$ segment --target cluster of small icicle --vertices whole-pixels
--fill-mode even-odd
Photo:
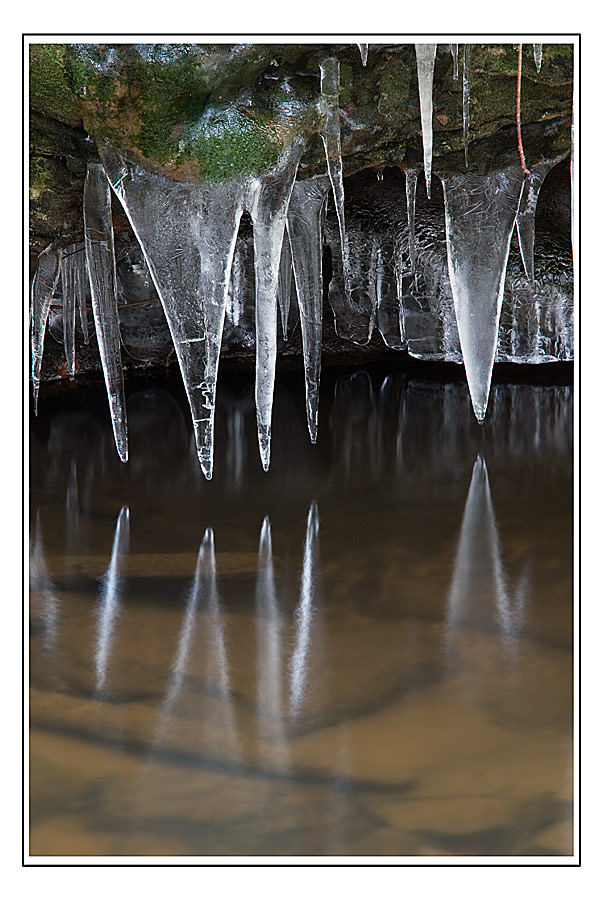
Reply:
[[[143,252],[167,320],[190,405],[199,461],[206,478],[212,478],[214,450],[214,421],[217,373],[231,278],[236,239],[242,213],[248,212],[252,219],[255,280],[256,411],[260,457],[265,471],[269,469],[272,410],[277,348],[277,304],[287,303],[279,286],[292,275],[299,305],[305,374],[307,418],[311,441],[317,440],[322,334],[322,238],[327,195],[332,191],[338,226],[345,297],[350,295],[349,254],[346,236],[339,108],[339,61],[331,56],[321,62],[322,137],[328,174],[298,181],[295,177],[308,138],[298,135],[273,167],[256,177],[241,177],[216,185],[177,182],[133,164],[107,142],[98,142],[101,161],[88,164],[83,203],[85,253],[48,248],[41,254],[31,293],[33,391],[37,407],[44,339],[52,299],[61,279],[65,350],[70,375],[75,374],[75,329],[78,310],[85,341],[89,337],[85,298],[89,291],[117,450],[124,463],[128,456],[127,420],[120,344],[111,189],[120,200]],[[474,412],[479,423],[485,418],[496,348],[511,235],[516,226],[527,277],[533,279],[534,218],[539,190],[549,167],[539,167],[526,174],[519,164],[488,175],[457,174],[443,177],[448,267],[460,342]],[[436,44],[415,44],[427,194],[431,195],[432,151],[432,91]],[[406,170],[407,206],[411,264],[413,259],[415,200],[418,170]],[[470,45],[464,45],[463,128],[467,147],[469,128]],[[458,79],[458,44],[452,44],[453,77]],[[536,65],[539,70],[543,45],[534,45]],[[368,44],[359,44],[363,64],[367,64]]]

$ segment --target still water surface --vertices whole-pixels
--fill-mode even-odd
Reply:
[[[475,424],[465,385],[357,372],[323,380],[318,445],[309,444],[298,378],[276,384],[272,471],[263,473],[257,450],[252,384],[244,377],[224,379],[218,393],[215,479],[206,483],[198,467],[186,404],[177,385],[158,380],[129,385],[130,463],[121,465],[115,452],[101,387],[42,400],[31,438],[31,854],[36,855],[569,855],[572,851],[572,388],[560,386],[496,385],[485,426]]]

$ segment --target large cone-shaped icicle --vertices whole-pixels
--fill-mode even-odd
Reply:
[[[431,199],[431,182],[433,139],[433,77],[437,44],[415,44],[416,57],[423,143],[424,167],[427,195]]]
[[[471,70],[471,44],[464,44],[464,51],[463,80],[463,97],[462,101],[463,115],[463,130],[465,158],[466,164],[468,164],[469,130],[470,126],[470,92]]]
[[[291,715],[294,716],[298,713],[305,694],[307,678],[307,659],[310,646],[311,626],[314,610],[316,571],[318,567],[318,540],[319,524],[318,509],[316,503],[312,501],[307,520],[299,603],[295,613],[296,629],[295,646],[290,666],[290,683],[289,706]]]
[[[282,245],[289,202],[304,144],[301,137],[285,151],[276,165],[257,179],[252,187],[250,209],[253,224],[255,280],[256,284],[256,387],[255,391],[259,449],[264,470],[268,471],[270,458],[271,424],[277,349],[277,295]]]
[[[359,49],[361,57],[362,65],[366,66],[368,58],[369,47],[369,43],[358,43],[357,45]]]
[[[444,190],[448,265],[462,354],[474,411],[478,422],[483,422],[486,413],[504,291],[505,275],[511,237],[522,194],[523,174],[519,166],[485,175],[451,175],[442,180]]]
[[[330,182],[326,175],[295,183],[290,202],[287,223],[300,316],[303,346],[306,393],[306,406],[308,426],[312,443],[317,441],[318,409],[322,340],[322,317],[323,299],[322,254],[323,213]]]
[[[214,419],[217,373],[232,260],[239,222],[248,184],[235,181],[214,186],[182,183],[149,172],[124,160],[105,146],[103,158],[110,180],[123,205],[142,248],[164,309],[176,351],[191,410],[199,461],[206,478],[211,479],[213,470]]]
[[[532,167],[525,183],[516,222],[519,246],[526,275],[530,282],[534,282],[534,253],[535,231],[535,217],[538,198],[544,179],[555,162],[551,162]]]
[[[345,223],[343,173],[343,166],[341,153],[339,99],[339,61],[335,58],[327,58],[320,63],[321,79],[321,94],[326,107],[326,116],[322,136],[326,154],[328,174],[331,182],[340,235],[343,274],[345,290],[349,292],[348,261],[348,252]]]
[[[44,340],[51,302],[55,292],[61,269],[62,250],[53,250],[49,246],[42,253],[31,285],[31,306],[30,311],[31,321],[32,377],[35,414],[37,414],[38,396],[44,345]]]
[[[93,313],[100,355],[107,392],[116,447],[121,460],[126,463],[128,455],[127,423],[121,354],[117,302],[114,242],[111,208],[111,194],[108,179],[100,162],[89,163],[84,188],[84,206],[83,210],[86,254],[90,283]]]

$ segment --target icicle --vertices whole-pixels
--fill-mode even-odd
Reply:
[[[238,227],[248,186],[247,182],[235,181],[214,186],[182,183],[149,172],[124,160],[105,145],[101,150],[106,169],[114,189],[124,207],[146,259],[169,325],[191,411],[199,462],[206,478],[211,479],[213,471],[214,421],[217,373],[232,260]]]
[[[84,188],[84,225],[87,263],[89,273],[93,312],[103,372],[107,391],[116,447],[121,460],[126,463],[128,456],[127,424],[117,307],[115,262],[110,189],[108,181],[101,163],[89,163]]]
[[[534,251],[535,229],[535,217],[538,198],[544,179],[555,163],[551,162],[532,167],[526,180],[516,221],[517,233],[524,270],[529,281],[533,284],[534,280]]]
[[[375,168],[375,173],[378,181],[383,181],[384,177],[384,168],[383,166],[379,166]]]
[[[288,324],[291,300],[292,278],[293,273],[292,268],[291,253],[288,239],[284,238],[282,245],[278,286],[278,301],[281,317],[282,332],[284,341],[288,341]]]
[[[361,57],[362,65],[366,66],[368,58],[369,47],[369,43],[358,43],[357,45],[359,49]]]
[[[407,218],[408,224],[408,251],[411,273],[414,273],[416,264],[416,252],[415,219],[416,194],[418,171],[413,169],[405,169],[406,187]]]
[[[318,405],[321,361],[323,292],[322,269],[322,240],[324,207],[329,187],[328,176],[316,176],[315,178],[297,181],[294,186],[289,207],[287,223],[300,316],[304,357],[307,420],[312,443],[316,443],[318,422]]]
[[[466,166],[468,164],[469,131],[470,125],[470,91],[471,69],[471,44],[464,44],[464,51],[463,78],[463,130],[465,157]]]
[[[32,353],[32,374],[34,405],[34,410],[37,415],[39,389],[45,334],[51,302],[55,292],[61,269],[62,249],[54,250],[49,246],[40,254],[38,266],[34,275],[31,288],[31,308],[30,313],[32,325],[31,345]]]
[[[445,206],[448,267],[463,358],[474,411],[478,422],[483,422],[487,407],[492,370],[497,344],[499,323],[504,291],[505,275],[511,236],[520,202],[523,185],[523,174],[518,167],[484,175],[452,175],[443,179]]]
[[[318,511],[317,504],[313,501],[308,512],[299,603],[295,613],[296,621],[296,639],[294,651],[290,667],[290,687],[289,704],[290,712],[294,717],[298,711],[304,696],[307,674],[307,658],[310,642],[311,624],[315,591],[315,582],[317,563],[317,545],[319,526]]]
[[[96,690],[100,691],[105,687],[110,650],[115,622],[119,609],[121,588],[120,565],[122,558],[128,553],[129,533],[129,507],[123,506],[119,514],[115,529],[110,563],[103,579],[99,600],[99,612],[95,658]]]
[[[322,138],[325,150],[328,172],[332,187],[339,228],[345,291],[349,291],[348,260],[348,252],[345,225],[343,170],[340,137],[339,88],[339,61],[335,58],[327,58],[320,64],[321,78],[321,94],[326,107],[326,117],[322,132]]]
[[[433,136],[433,77],[437,44],[415,44],[420,105],[423,143],[424,171],[428,198],[431,198],[431,183]]]
[[[61,262],[61,274],[63,305],[63,337],[65,353],[70,379],[74,379],[75,371],[75,342],[76,296],[77,290],[76,285],[78,262],[76,254],[72,253],[63,255]]]
[[[453,62],[453,78],[456,82],[459,76],[458,55],[459,45],[458,43],[454,44],[453,42],[450,46]]]
[[[387,346],[393,349],[403,349],[405,345],[404,315],[399,294],[394,264],[394,254],[393,247],[389,244],[376,244],[374,251],[376,307],[376,320],[377,326]]]
[[[543,44],[533,44],[534,58],[535,63],[537,72],[539,73],[541,69],[542,62],[543,48]]]
[[[268,471],[270,459],[271,425],[277,346],[277,293],[281,253],[288,206],[304,144],[304,138],[299,138],[284,152],[277,165],[256,180],[252,189],[252,201],[250,211],[253,223],[254,255],[256,293],[256,369],[255,390],[259,451],[264,470]]]

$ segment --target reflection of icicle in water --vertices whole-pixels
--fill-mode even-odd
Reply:
[[[127,424],[117,306],[114,242],[111,212],[111,194],[108,180],[100,163],[89,163],[84,188],[84,226],[87,262],[90,280],[92,305],[99,350],[108,397],[116,447],[121,460],[126,463],[128,456]]]
[[[537,72],[539,73],[541,69],[542,62],[543,48],[543,44],[537,44],[533,44],[534,58]]]
[[[369,43],[358,43],[357,45],[359,49],[361,57],[362,65],[366,66],[368,58],[369,47]]]
[[[343,169],[340,136],[339,87],[339,61],[335,58],[327,58],[320,63],[321,78],[321,94],[326,107],[326,116],[322,134],[327,163],[327,168],[332,188],[339,228],[345,292],[349,292],[348,261],[348,251],[345,224]]]
[[[258,658],[257,693],[259,713],[258,723],[265,737],[274,742],[274,750],[272,762],[278,762],[281,767],[286,764],[286,751],[283,724],[283,702],[281,684],[281,623],[274,580],[271,531],[269,519],[265,517],[261,530],[258,553],[258,564],[256,584],[256,611]]]
[[[458,57],[459,43],[454,43],[450,45],[453,62],[453,78],[455,81],[458,80],[459,74]]]
[[[495,617],[507,651],[513,649],[517,634],[522,625],[528,586],[527,571],[525,567],[514,598],[510,595],[502,562],[499,534],[491,494],[486,463],[479,454],[474,465],[463,517],[451,585],[447,600],[446,623],[449,639],[456,628],[469,623],[472,615],[479,617],[493,614],[482,604],[482,598],[493,596],[496,604]]]
[[[317,504],[313,502],[309,510],[307,521],[301,584],[299,603],[295,613],[296,625],[296,643],[290,666],[290,683],[289,706],[291,715],[295,716],[298,712],[304,697],[307,678],[307,657],[310,644],[311,623],[313,614],[313,605],[315,593],[315,583],[317,564],[319,519]]]
[[[256,179],[252,187],[251,214],[253,225],[255,280],[256,351],[255,395],[259,450],[264,471],[268,471],[270,459],[271,425],[277,349],[277,295],[282,246],[288,208],[291,194],[304,144],[303,138],[299,138],[284,152],[275,167]]]
[[[405,169],[406,189],[407,216],[408,226],[408,251],[411,273],[415,272],[416,254],[415,221],[416,193],[418,171],[413,169]]]
[[[109,178],[127,214],[144,253],[164,309],[176,351],[191,410],[198,456],[202,470],[208,479],[212,477],[216,380],[233,252],[247,184],[234,181],[224,185],[208,186],[181,183],[150,173],[138,166],[127,162],[105,146],[101,152]]]
[[[431,198],[431,182],[433,139],[433,77],[437,44],[415,44],[422,131],[423,141],[423,147],[424,169],[427,193],[428,198]]]
[[[100,692],[104,688],[107,676],[108,662],[114,626],[119,610],[121,588],[120,565],[122,557],[128,552],[129,534],[129,508],[125,505],[120,511],[115,530],[110,563],[103,580],[99,596],[99,604],[95,658],[96,690]]]
[[[30,562],[29,573],[31,594],[40,593],[42,601],[42,617],[44,625],[44,643],[47,651],[51,651],[57,641],[57,629],[59,618],[59,601],[56,595],[54,586],[46,565],[44,544],[42,535],[39,509],[36,515],[35,529],[30,546]]]
[[[322,254],[323,214],[330,181],[325,175],[295,183],[288,212],[287,224],[300,317],[303,347],[306,394],[306,406],[308,426],[312,443],[316,443],[318,423],[318,406],[322,343],[322,317],[323,299]]]
[[[448,265],[460,341],[469,389],[476,418],[481,423],[485,418],[498,334],[511,236],[520,202],[523,184],[523,175],[520,168],[511,168],[486,175],[450,175],[442,180],[444,190]]]
[[[534,252],[536,207],[541,187],[546,176],[557,160],[555,161],[531,167],[529,175],[527,176],[516,221],[517,233],[524,270],[529,281],[534,283]]]
[[[470,125],[470,92],[471,70],[471,44],[464,44],[464,50],[463,73],[463,99],[462,103],[463,109],[463,129],[465,160],[467,166],[468,164],[469,131]]]
[[[34,407],[37,416],[38,398],[45,334],[51,302],[55,292],[60,273],[62,250],[53,250],[49,245],[40,255],[38,266],[34,275],[31,288],[31,309],[30,313],[32,325],[31,343],[32,353],[32,372]]]

